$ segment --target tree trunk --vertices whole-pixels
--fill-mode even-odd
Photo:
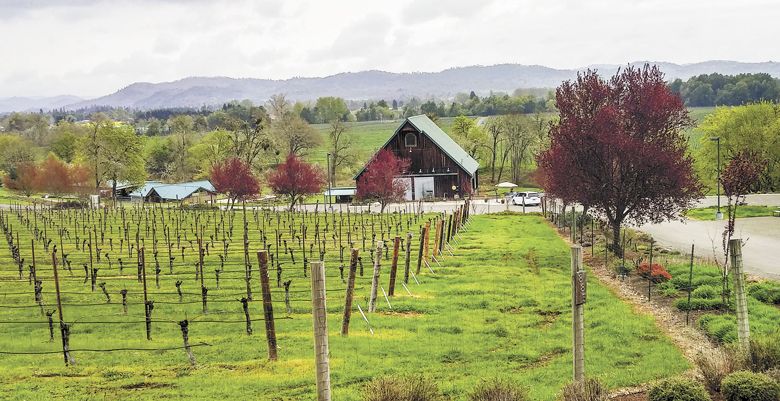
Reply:
[[[620,235],[622,222],[613,221],[615,222],[610,222],[612,229],[612,243],[610,247],[614,254],[618,256],[622,254],[622,247]]]

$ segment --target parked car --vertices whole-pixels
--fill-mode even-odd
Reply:
[[[511,201],[513,205],[538,206],[541,204],[541,198],[539,193],[535,192],[517,192],[512,195]]]

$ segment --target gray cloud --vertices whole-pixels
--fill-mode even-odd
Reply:
[[[512,62],[568,68],[592,64],[653,60],[692,62],[713,59],[760,61],[780,59],[780,50],[773,43],[780,30],[774,20],[780,13],[780,4],[770,0],[686,0],[632,0],[492,0],[476,2],[469,0],[377,0],[299,1],[209,0],[0,0],[0,55],[0,97],[69,94],[93,96],[109,93],[136,81],[167,81],[195,75],[276,78],[299,76],[321,76],[346,71],[377,69],[393,71],[435,71],[455,66]]]

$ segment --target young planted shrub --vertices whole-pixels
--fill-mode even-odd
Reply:
[[[675,300],[674,304],[676,308],[683,311],[688,310],[716,310],[724,308],[724,304],[720,298],[696,298],[692,296],[690,302],[688,301],[687,297],[680,298]]]
[[[608,398],[608,389],[597,379],[593,378],[589,378],[582,382],[573,382],[566,385],[563,389],[560,397],[561,401],[606,401]]]
[[[720,297],[721,290],[715,286],[709,285],[703,285],[694,289],[691,294],[693,298],[712,299]]]
[[[771,304],[780,304],[780,285],[770,282],[762,282],[760,283],[753,284],[748,287],[748,294],[764,303]]]
[[[526,389],[510,381],[499,379],[492,380],[484,381],[480,383],[469,397],[469,401],[525,401],[529,400]]]
[[[726,401],[778,401],[780,398],[780,384],[765,374],[746,371],[740,371],[731,374],[723,380],[721,390]]]
[[[435,383],[421,376],[391,376],[387,377],[376,378],[367,384],[364,390],[364,401],[441,401],[442,397]]]
[[[637,273],[643,278],[652,280],[655,283],[662,283],[672,279],[671,275],[662,265],[655,263],[652,264],[652,267],[649,263],[645,262],[640,264],[637,268]]]
[[[711,401],[711,398],[702,384],[687,378],[672,378],[655,383],[650,389],[648,393],[648,401]]]

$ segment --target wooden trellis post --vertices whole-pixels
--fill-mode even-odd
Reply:
[[[329,351],[326,300],[326,290],[324,262],[317,261],[311,263],[312,301],[312,308],[314,335],[315,366],[317,397],[318,401],[331,401],[329,361]]]
[[[405,259],[404,274],[404,278],[403,283],[408,284],[410,268],[411,246],[412,232],[407,233],[407,237],[405,245]]]
[[[349,331],[349,326],[351,317],[355,280],[359,250],[356,248],[352,248],[350,260],[347,284],[344,314],[341,331],[341,336],[347,336]]]
[[[369,302],[369,313],[375,312],[376,308],[377,290],[378,292],[381,263],[381,255],[382,251],[383,243],[382,241],[376,241],[376,251],[374,257],[374,264],[373,273],[372,284]]]
[[[267,251],[263,250],[257,252],[258,261],[260,268],[261,287],[262,293],[264,314],[269,360],[273,361],[277,361],[277,342],[275,332],[275,328],[269,278],[268,273],[268,264]]]
[[[735,290],[736,311],[737,319],[738,339],[741,347],[748,351],[750,344],[750,333],[748,311],[743,270],[742,247],[741,239],[729,239],[729,246],[732,274]]]
[[[573,319],[572,323],[573,333],[573,371],[574,381],[582,383],[584,380],[584,304],[586,300],[586,275],[584,270],[582,270],[582,249],[580,245],[571,245],[571,252],[572,292],[572,301]]]
[[[388,293],[389,297],[394,295],[394,291],[396,280],[397,272],[397,268],[399,253],[401,242],[401,236],[396,235],[393,242],[393,252],[391,262],[391,266],[389,284]]]

